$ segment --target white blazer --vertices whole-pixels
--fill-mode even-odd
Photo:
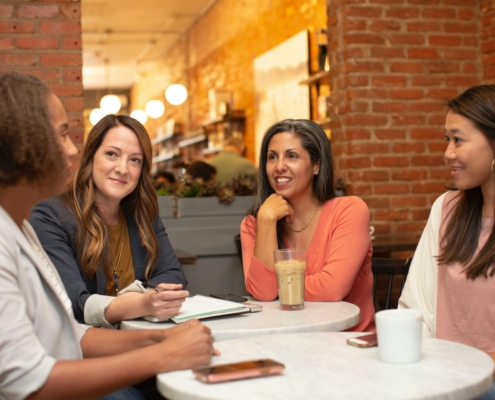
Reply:
[[[70,301],[57,272],[42,247],[29,223],[25,220],[21,231],[4,209],[0,205],[0,399],[23,399],[43,386],[57,360],[82,358],[80,341],[89,327],[78,324],[74,318]]]

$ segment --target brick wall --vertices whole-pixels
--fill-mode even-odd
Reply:
[[[481,34],[481,47],[483,71],[483,83],[495,83],[495,0],[483,0],[480,2],[481,8],[481,25],[482,29]]]
[[[445,166],[443,132],[446,111],[442,103],[469,87],[481,83],[480,30],[480,10],[478,2],[459,0],[369,0],[354,1],[327,0],[330,41],[332,144],[339,176],[343,177],[351,193],[362,197],[369,206],[377,234],[417,233],[422,231],[432,203],[449,181],[449,173]]]
[[[71,136],[75,143],[81,145],[83,141],[83,103],[80,7],[79,0],[70,0],[31,1],[27,2],[3,0],[0,4],[0,71],[15,71],[36,76],[48,83],[54,92],[61,98],[67,112],[71,129]]]
[[[144,103],[151,98],[163,98],[164,89],[171,83],[188,83],[189,91],[193,93],[188,102],[189,109],[175,113],[189,113],[191,123],[190,130],[200,127],[202,122],[209,119],[208,90],[212,88],[223,88],[234,92],[234,107],[246,110],[246,142],[248,150],[247,156],[254,160],[254,116],[255,106],[253,60],[257,57],[304,29],[313,30],[326,27],[326,0],[252,0],[248,1],[230,0],[219,0],[207,13],[192,26],[186,38],[178,41],[176,46],[150,71],[133,88],[131,100],[132,107],[143,107]],[[149,127],[152,135],[154,125],[152,121]],[[172,113],[174,108],[170,106],[168,112]],[[188,58],[188,67],[184,64]],[[185,76],[188,69],[189,77]]]

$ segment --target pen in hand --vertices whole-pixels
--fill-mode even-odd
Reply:
[[[158,285],[147,282],[146,282],[142,284],[144,288],[157,290],[157,292],[170,291],[177,291],[174,289],[168,289]],[[185,297],[191,297],[193,296],[189,295]],[[181,290],[183,289],[179,289],[177,290]]]

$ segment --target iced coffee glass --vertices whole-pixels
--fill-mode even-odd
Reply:
[[[274,251],[275,270],[277,275],[280,308],[283,310],[302,310],[304,307],[304,287],[305,279],[306,257],[306,253],[305,249],[282,249]]]

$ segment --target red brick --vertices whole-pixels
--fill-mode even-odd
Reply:
[[[375,184],[374,187],[374,193],[377,194],[402,194],[409,193],[409,186],[408,184],[400,183],[390,183],[386,184]]]
[[[384,71],[384,67],[383,63],[379,62],[346,62],[344,65],[344,73],[357,72],[365,72],[370,73],[374,72],[379,73]]]
[[[415,129],[411,129],[410,136],[411,134],[411,139],[418,140],[418,139],[423,140],[437,139],[443,137],[444,133],[443,129],[425,128],[413,128]]]
[[[407,112],[407,104],[403,102],[374,102],[372,108],[373,112],[380,113],[400,113]]]
[[[431,125],[435,125],[444,126],[445,122],[445,113],[441,113],[443,114],[431,114],[428,118],[428,124]],[[445,97],[441,99],[445,101],[449,99],[450,98]],[[450,96],[453,97],[455,96]]]
[[[401,129],[375,129],[374,134],[375,132],[375,136],[379,139],[387,140],[400,139],[404,139],[406,138],[406,134],[405,130]]]
[[[70,19],[79,20],[80,20],[81,17],[80,4],[63,4],[65,5],[60,5],[60,10],[64,16],[65,16]]]
[[[350,192],[351,196],[352,195],[360,196],[372,194],[372,186],[368,184],[363,184],[359,185],[355,184],[351,184],[348,188]]]
[[[462,59],[471,60],[476,59],[478,55],[476,50],[471,50],[467,49],[459,50],[448,49],[444,51],[444,58],[449,59]]]
[[[441,0],[408,0],[408,4],[413,5],[436,5],[440,4]]]
[[[346,47],[343,52],[344,58],[344,59],[348,59],[355,58],[357,59],[366,57],[366,50],[368,50],[361,47]]]
[[[63,81],[66,82],[82,82],[82,72],[80,68],[75,68],[77,69],[64,69],[63,72]]]
[[[478,27],[477,23],[462,23],[456,22],[454,23],[450,22],[444,24],[444,32],[449,33],[449,32],[453,33],[457,33],[462,32],[463,34],[472,33],[478,33]]]
[[[369,83],[369,77],[366,75],[346,75],[344,78],[346,88],[348,86],[367,86]]]
[[[446,181],[451,178],[450,172],[451,171],[446,168],[438,169],[440,170],[430,168],[430,178],[435,179],[441,179],[445,181]]]
[[[61,48],[65,50],[81,50],[82,48],[82,41],[80,36],[73,36],[71,37],[62,37],[62,44]]]
[[[405,86],[407,82],[407,78],[403,76],[393,76],[387,75],[389,76],[374,76],[372,79],[372,85],[377,86]]]
[[[444,35],[431,35],[428,40],[430,46],[459,46],[461,43],[461,38],[460,36]]]
[[[351,6],[346,8],[346,18],[353,17],[377,18],[381,17],[382,13],[382,8],[380,7],[373,7],[355,6]]]
[[[368,111],[368,103],[366,102],[353,102],[351,107],[351,111],[350,109],[349,112],[353,112],[364,113]]]
[[[410,102],[409,105],[409,111],[414,112],[432,112],[432,111],[436,112],[443,111],[444,107],[442,103],[438,101],[422,101],[418,102]]]
[[[81,33],[81,26],[79,21],[42,21],[40,24],[40,34],[77,34]]]
[[[437,89],[427,89],[426,96],[428,98],[440,99],[444,100],[446,99],[450,99],[456,96],[460,93],[455,89],[439,88],[435,88]]]
[[[17,37],[16,41],[18,49],[58,49],[58,38],[54,37],[32,37]]]
[[[389,208],[390,206],[390,196],[387,196],[383,197],[375,197],[363,199],[366,203],[370,209]],[[375,229],[375,232],[377,232],[377,229]]]
[[[413,193],[442,193],[444,190],[444,183],[440,182],[433,182],[427,183],[421,182],[419,183],[412,183],[412,187],[411,188]]]
[[[375,47],[371,49],[371,57],[374,58],[383,58],[387,59],[396,58],[405,58],[405,56],[404,49],[399,48],[381,47]]]
[[[36,65],[37,59],[36,54],[21,52],[23,53],[10,53],[2,52],[0,55],[0,65],[7,66],[32,66]]]
[[[392,126],[417,125],[423,125],[426,121],[426,116],[423,114],[400,114],[398,115],[393,115],[392,118]]]
[[[82,114],[80,113],[76,113],[78,114],[72,114],[68,115],[69,127],[73,128],[76,127],[84,127],[84,123]]]
[[[56,95],[60,97],[75,97],[82,96],[83,94],[83,88],[81,83],[76,83],[78,84],[67,84],[51,85],[51,88]]]
[[[423,143],[417,142],[404,142],[400,143],[394,143],[392,147],[392,152],[395,153],[423,153],[425,149],[425,147]]]
[[[444,160],[443,156],[437,155],[417,155],[412,157],[412,165],[419,166],[437,166],[444,165]]]
[[[458,18],[464,20],[469,20],[474,18],[475,16],[474,12],[470,9],[459,9],[458,12]]]
[[[437,22],[411,22],[407,23],[407,31],[410,32],[437,32],[442,31],[442,25]]]
[[[59,12],[58,6],[54,5],[23,5],[18,8],[17,13],[18,17],[23,18],[29,19],[38,18],[51,18],[57,16]]]
[[[401,29],[401,25],[398,21],[392,20],[381,20],[379,21],[371,21],[370,24],[370,31],[383,32],[393,31],[397,31]]]
[[[445,141],[441,141],[441,142],[428,143],[428,150],[430,153],[437,152],[444,153],[446,149],[447,146]],[[439,138],[441,137],[443,136],[439,136]]]
[[[62,99],[63,104],[66,111],[69,112],[74,111],[74,112],[78,111],[82,112],[84,109],[84,102],[82,98],[77,98],[79,99]]]
[[[367,21],[365,20],[354,20],[346,19],[344,22],[344,29],[346,32],[355,31],[363,31],[367,29]]]
[[[17,33],[35,33],[35,24],[31,21],[0,21],[0,34]]]
[[[351,155],[368,154],[375,154],[388,153],[389,149],[388,144],[378,143],[351,143],[353,142],[347,144],[347,154]]]
[[[374,126],[385,125],[389,119],[385,116],[379,115],[365,114],[356,114],[352,115],[346,115],[345,120],[346,125],[351,126]]]
[[[385,40],[382,36],[373,34],[364,34],[355,33],[351,34],[344,35],[344,45],[363,44],[384,44]]]
[[[427,220],[429,216],[430,212],[430,210],[428,209],[424,209],[422,210],[411,210],[412,218],[414,220]]]
[[[371,161],[369,157],[364,157],[361,156],[357,157],[349,157],[341,161],[344,161],[346,166],[345,167],[345,168],[352,169],[363,168],[367,168],[371,167]]]
[[[465,46],[477,46],[479,42],[478,39],[478,37],[474,36],[464,36],[463,38],[462,45]]]
[[[391,7],[386,10],[385,15],[386,18],[396,18],[401,19],[418,18],[419,16],[419,9],[416,7]]]
[[[393,220],[402,221],[408,219],[408,210],[377,210],[375,213],[375,219],[378,220]]]
[[[409,161],[407,157],[389,156],[375,156],[373,162],[374,166],[381,167],[400,167],[407,166],[409,165]]]
[[[473,76],[452,76],[446,78],[446,85],[449,86],[464,86],[468,87],[480,84],[481,83],[478,78],[479,77]]]
[[[407,196],[393,196],[391,199],[391,207],[423,207],[427,206],[427,200],[425,196],[416,196],[411,195]],[[397,171],[393,174],[404,172],[402,171]]]
[[[382,4],[386,5],[399,4],[404,4],[405,2],[405,0],[369,0],[369,3],[372,4]]]
[[[408,100],[415,99],[420,99],[424,98],[424,90],[422,89],[391,89],[389,92],[389,98],[394,99],[410,99]]]
[[[414,73],[423,72],[425,68],[425,67],[423,62],[394,62],[390,63],[390,71],[393,72],[410,73]]]
[[[436,61],[434,62],[429,62],[427,66],[429,72],[432,73],[440,73],[459,72],[460,68],[460,67],[459,63],[447,61]]]
[[[11,5],[0,5],[0,18],[7,18],[12,16],[13,12],[13,6]]]
[[[440,56],[436,50],[431,48],[412,48],[407,51],[408,58],[413,59],[436,59],[440,58]]]
[[[380,181],[389,181],[389,172],[382,170],[372,170],[358,171],[352,170],[348,172],[348,178],[350,182],[361,181],[371,182]]]
[[[0,37],[0,50],[10,50],[14,48],[14,39],[11,37]]]
[[[425,43],[425,37],[424,35],[414,34],[392,34],[389,39],[391,44],[396,45],[421,45]]]
[[[425,8],[422,13],[422,17],[425,19],[440,19],[444,20],[451,19],[455,19],[457,15],[456,10],[451,8],[450,9],[444,8]]]
[[[387,97],[387,91],[384,89],[348,89],[346,92],[346,100],[352,100],[357,98],[360,99],[378,99]]]
[[[346,132],[346,137],[350,140],[369,140],[371,135],[370,131],[366,129],[360,128],[357,128],[353,129],[347,129]],[[332,152],[333,154],[333,150],[332,148]]]
[[[392,174],[392,179],[395,180],[415,181],[422,180],[426,179],[428,174],[426,169],[405,169],[403,170],[393,171]]]
[[[438,86],[442,85],[443,77],[438,76],[424,75],[420,75],[418,76],[413,76],[412,79],[412,85],[413,87],[420,86]]]
[[[47,83],[55,83],[59,82],[59,73],[58,69],[36,68],[28,68],[24,69],[20,68],[19,67],[18,72],[23,74],[35,76]]]
[[[495,51],[495,38],[493,39],[487,40],[482,42],[481,45],[481,49],[482,53],[487,53]]]
[[[82,58],[80,53],[71,54],[71,53],[50,53],[46,54],[40,54],[40,61],[42,66],[82,66]]]

